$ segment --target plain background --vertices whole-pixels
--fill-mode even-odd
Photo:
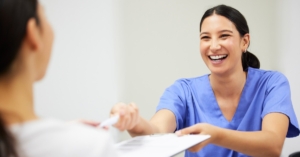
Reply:
[[[41,0],[49,20],[53,27],[55,34],[55,39],[52,56],[46,78],[35,85],[35,94],[36,112],[41,116],[58,118],[64,120],[72,120],[82,118],[96,120],[105,120],[109,115],[109,111],[114,104],[121,101],[126,103],[134,102],[139,106],[141,115],[148,119],[155,113],[156,106],[163,91],[177,79],[194,77],[210,73],[201,58],[199,50],[199,22],[205,10],[219,4],[229,5],[239,10],[246,18],[250,29],[251,43],[249,50],[259,57],[262,69],[277,70],[285,74],[289,80],[292,92],[292,99],[297,117],[300,118],[300,87],[298,82],[300,75],[297,69],[299,53],[300,21],[298,15],[300,15],[300,1],[294,0],[268,0],[264,1],[256,0],[249,1],[243,0],[216,1],[194,0],[185,1],[181,0],[153,0],[149,1],[135,0]],[[286,156],[296,150],[300,151],[300,137],[287,139],[281,156]],[[110,130],[116,142],[130,138],[126,132],[120,133],[114,129]]]

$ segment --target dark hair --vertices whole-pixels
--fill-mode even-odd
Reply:
[[[242,38],[245,34],[249,33],[249,30],[246,19],[244,17],[239,11],[229,6],[223,5],[219,5],[207,10],[202,17],[202,18],[200,22],[200,33],[201,31],[201,27],[204,20],[206,18],[214,14],[215,14],[226,17],[228,19],[234,24],[240,35]],[[249,70],[248,69],[248,67],[257,68],[259,69],[260,67],[260,63],[258,59],[255,55],[248,51],[244,52],[246,53],[242,53],[242,59],[241,57],[243,69],[245,71]]]
[[[29,19],[33,18],[37,19],[36,20],[38,24],[39,22],[37,15],[38,0],[0,0],[0,75],[2,75],[8,70],[18,54],[21,45],[24,38],[26,34],[27,24]],[[15,142],[14,138],[5,125],[5,121],[2,118],[0,112],[0,157],[17,156],[17,154],[15,146]],[[4,103],[0,105],[5,105]]]

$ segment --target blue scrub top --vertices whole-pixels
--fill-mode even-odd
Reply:
[[[219,107],[209,80],[209,75],[188,79],[182,79],[178,80],[172,85],[166,89],[160,100],[157,110],[167,109],[173,112],[176,118],[176,131],[193,125],[199,123],[207,123],[224,128],[241,131],[259,131],[262,127],[262,120],[267,113],[278,112],[284,114],[289,117],[290,123],[286,137],[294,137],[299,135],[299,128],[296,116],[293,109],[289,84],[287,78],[282,74],[278,72],[249,68],[248,70],[246,82],[242,92],[238,106],[234,115],[230,122],[224,117]],[[228,149],[211,144],[209,144],[197,153],[193,153],[188,151],[184,152],[186,157],[205,157],[209,156],[214,157],[243,157],[247,155]]]

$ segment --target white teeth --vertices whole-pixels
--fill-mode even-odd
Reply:
[[[228,55],[217,55],[213,56],[209,56],[210,58],[215,60],[226,57]]]

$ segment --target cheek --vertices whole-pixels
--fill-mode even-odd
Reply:
[[[47,27],[47,31],[48,29],[47,33],[47,37],[48,41],[50,47],[52,47],[53,42],[54,38],[54,33],[52,28],[50,24],[48,22]]]
[[[43,61],[43,65],[44,65],[42,70],[45,71],[50,59],[52,48],[53,43],[54,35],[51,25],[48,23],[44,23],[44,42],[45,48],[44,46]]]
[[[235,43],[234,39],[231,38],[229,39],[225,41],[224,40],[223,46],[225,46],[228,51],[232,53],[233,51],[234,53],[234,44],[235,46],[234,42]]]
[[[45,30],[45,48],[44,50],[46,54],[45,55],[48,62],[49,59],[51,54],[54,38],[54,34],[51,26],[48,24]]]
[[[209,49],[209,44],[206,42],[200,42],[200,51],[201,55],[204,55],[208,53]]]
[[[223,42],[222,46],[228,51],[231,56],[239,56],[241,55],[238,43],[238,41],[233,38],[232,38],[230,39],[229,39]]]

